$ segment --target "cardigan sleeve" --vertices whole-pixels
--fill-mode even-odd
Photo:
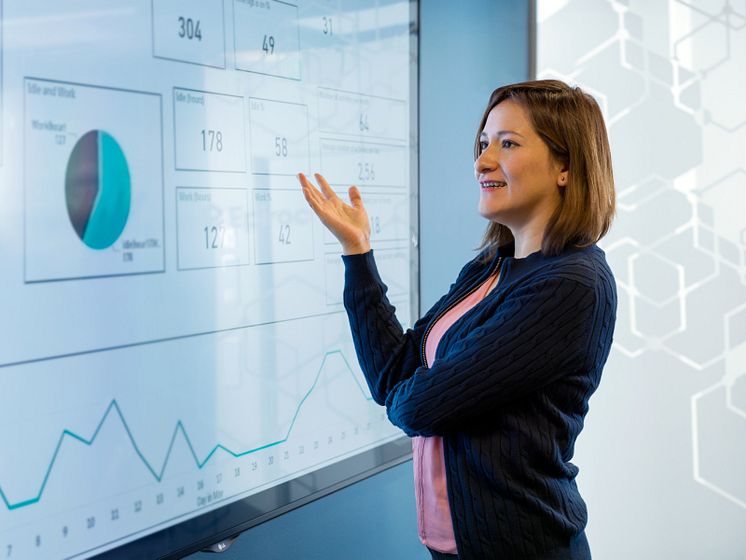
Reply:
[[[592,367],[588,360],[595,358],[594,350],[610,318],[597,313],[597,298],[594,285],[570,277],[545,276],[515,289],[505,297],[488,320],[470,330],[461,338],[449,344],[445,353],[436,359],[430,368],[419,367],[413,375],[401,380],[388,393],[386,404],[389,419],[410,436],[443,435],[452,431],[473,429],[498,409],[542,388],[563,376]]]
[[[387,396],[393,387],[412,376],[418,367],[422,365],[420,343],[429,323],[442,304],[462,279],[470,264],[463,268],[457,280],[443,297],[405,333],[395,315],[395,310],[386,297],[387,288],[381,279],[376,266],[373,251],[364,254],[344,256],[345,272],[344,304],[347,312],[358,359],[374,401],[381,405],[385,404]]]

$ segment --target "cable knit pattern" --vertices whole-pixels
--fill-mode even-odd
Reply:
[[[450,508],[460,558],[511,560],[583,560],[591,558],[584,532],[588,512],[574,482],[578,469],[570,463],[591,395],[595,391],[610,350],[617,304],[614,280],[602,250],[595,246],[570,250],[557,257],[544,257],[540,252],[515,260],[512,245],[501,248],[490,264],[476,258],[465,266],[448,292],[408,332],[403,332],[385,295],[387,290],[378,273],[372,252],[345,257],[345,301],[358,357],[375,402],[386,406],[388,418],[408,435],[443,436]],[[423,339],[431,322],[479,285],[494,270],[498,257],[503,257],[500,283],[486,298],[457,321],[441,338],[434,363],[428,368],[423,361]]]

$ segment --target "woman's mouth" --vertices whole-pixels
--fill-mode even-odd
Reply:
[[[507,183],[500,181],[481,181],[480,185],[482,189],[489,189],[489,190],[506,187]]]

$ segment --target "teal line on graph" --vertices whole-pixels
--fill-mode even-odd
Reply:
[[[130,430],[126,420],[116,400],[112,400],[102,417],[92,436],[88,439],[66,429],[62,432],[51,459],[39,491],[36,497],[11,504],[0,486],[0,495],[8,510],[18,509],[38,503],[41,499],[58,455],[66,437],[76,440],[88,446],[92,445],[109,415],[114,410],[119,417],[136,453],[145,466],[157,481],[161,482],[171,454],[177,435],[181,431],[198,468],[202,469],[218,450],[222,450],[236,458],[242,457],[286,442],[289,438],[297,418],[304,403],[312,393],[318,382],[326,362],[330,356],[337,355],[342,358],[348,371],[366,400],[372,401],[372,397],[368,396],[353,372],[352,368],[343,353],[339,350],[326,352],[320,366],[313,383],[299,403],[286,434],[284,438],[246,451],[236,452],[219,443],[215,445],[203,460],[199,460],[181,420],[177,421],[160,473],[156,471],[140,450]]]

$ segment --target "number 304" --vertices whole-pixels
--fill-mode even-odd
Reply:
[[[201,41],[202,35],[199,20],[193,20],[192,18],[178,17],[178,23],[179,27],[178,34],[180,38],[184,38],[190,40],[194,40]]]

